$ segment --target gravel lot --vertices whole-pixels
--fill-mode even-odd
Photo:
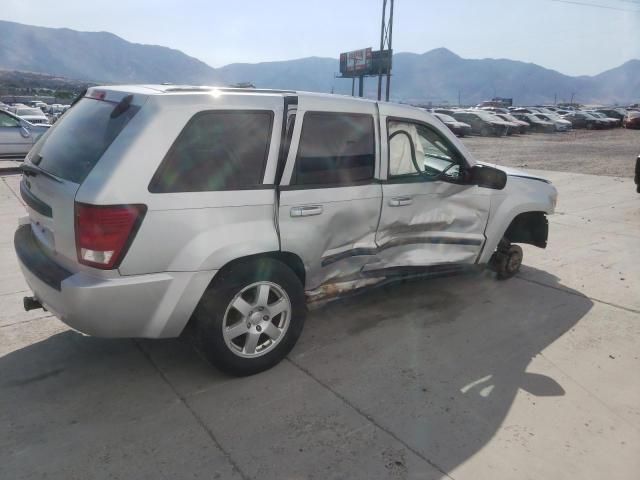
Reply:
[[[478,160],[507,166],[611,176],[632,177],[636,158],[640,153],[640,130],[619,129],[599,131],[577,130],[567,133],[515,135],[503,138],[473,136],[462,139],[465,144],[476,156]]]

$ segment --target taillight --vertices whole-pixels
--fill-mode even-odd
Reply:
[[[78,261],[82,264],[106,270],[116,268],[124,256],[135,235],[146,212],[146,205],[111,205],[105,206],[75,203],[75,230]]]

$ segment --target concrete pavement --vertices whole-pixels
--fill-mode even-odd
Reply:
[[[413,479],[637,479],[640,465],[640,199],[630,179],[548,172],[537,172],[553,180],[560,192],[558,215],[552,216],[549,249],[525,248],[525,267],[518,278],[498,283],[487,273],[451,278],[414,281],[372,291],[312,312],[299,343],[285,362],[261,375],[240,379],[226,377],[206,364],[182,340],[106,340],[87,337],[71,330],[45,312],[22,312],[20,303],[26,289],[13,255],[12,236],[20,207],[16,176],[0,177],[0,426],[0,478],[104,479],[108,478]]]

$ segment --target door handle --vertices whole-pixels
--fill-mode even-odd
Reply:
[[[290,216],[295,217],[312,216],[319,215],[323,213],[323,207],[320,205],[311,205],[309,206],[302,206],[292,207],[290,211]]]
[[[410,205],[414,202],[413,201],[411,197],[394,197],[389,200],[388,204],[392,207],[397,207]]]

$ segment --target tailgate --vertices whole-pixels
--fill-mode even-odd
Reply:
[[[78,189],[113,142],[139,110],[147,97],[138,93],[134,94],[124,91],[112,91],[93,88],[43,135],[26,157],[23,167],[24,174],[20,186],[21,195],[27,206],[33,233],[45,252],[54,257],[58,263],[72,270],[78,270],[75,236],[75,199]]]

